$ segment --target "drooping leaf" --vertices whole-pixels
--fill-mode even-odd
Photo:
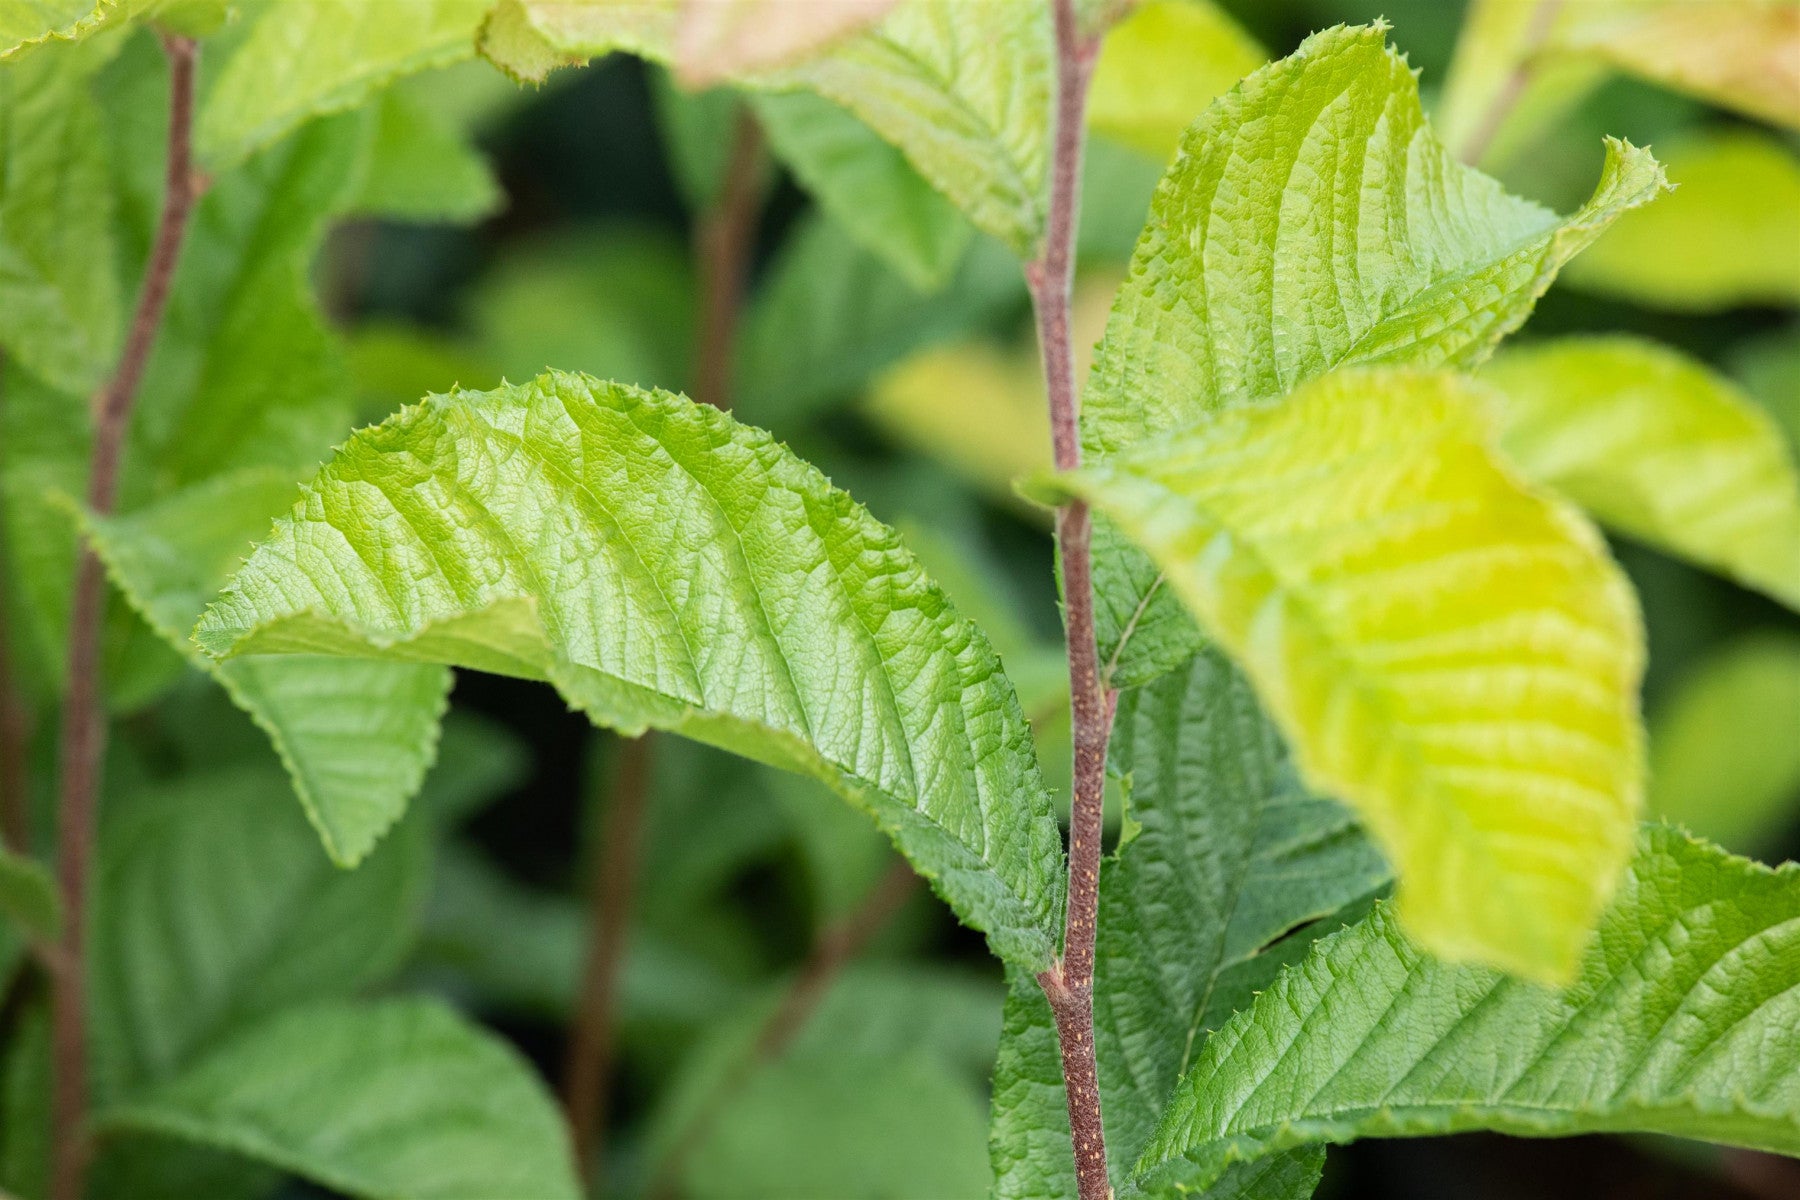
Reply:
[[[423,823],[414,819],[354,873],[334,867],[293,805],[279,771],[266,762],[185,775],[175,783],[123,798],[107,810],[96,877],[91,958],[93,1029],[97,1074],[106,1095],[115,1100],[131,1096],[188,1066],[227,1036],[294,1003],[349,996],[397,967],[422,909],[427,866]]]
[[[196,133],[198,155],[212,170],[232,167],[313,117],[352,110],[393,81],[417,72],[449,65],[473,55],[476,31],[490,3],[481,0],[270,0],[221,70],[200,113]]]
[[[878,25],[792,66],[734,74],[730,82],[762,91],[809,90],[842,105],[903,152],[920,174],[945,195],[979,228],[1000,239],[1022,257],[1035,253],[1045,219],[1051,88],[1051,35],[1048,8],[1034,0],[987,0],[982,4],[954,5],[915,0],[901,5]],[[502,0],[483,28],[482,52],[517,78],[539,79],[553,67],[621,50],[666,63],[673,57],[680,5],[671,0],[629,4],[569,4],[551,0]]]
[[[158,1134],[233,1150],[352,1196],[417,1200],[506,1200],[517,1197],[572,1200],[579,1196],[561,1116],[530,1066],[510,1047],[431,1000],[393,1000],[374,1003],[335,1002],[295,1008],[255,1024],[186,1070],[132,1102],[98,1113],[100,1127]]]
[[[1712,311],[1750,304],[1800,306],[1800,256],[1784,250],[1800,243],[1800,162],[1786,144],[1766,134],[1745,129],[1695,134],[1669,147],[1665,163],[1677,190],[1661,203],[1628,215],[1570,267],[1568,281],[1576,286],[1659,308],[1687,311]]]
[[[1312,786],[1357,808],[1398,873],[1400,914],[1426,947],[1447,958],[1484,961],[1541,980],[1567,979],[1628,855],[1644,786],[1637,691],[1644,661],[1636,600],[1595,532],[1572,508],[1525,490],[1493,451],[1480,390],[1450,374],[1363,367],[1332,373],[1271,406],[1234,408],[1157,443],[1058,478],[1054,489],[1086,499],[1147,552],[1203,627],[1243,666]]]
[[[1765,852],[1783,829],[1793,823],[1800,794],[1800,741],[1791,736],[1795,715],[1800,712],[1800,639],[1789,633],[1768,632],[1743,637],[1701,663],[1653,715],[1651,727],[1649,807],[1652,813],[1742,854]]]
[[[1717,570],[1800,610],[1800,473],[1775,421],[1724,378],[1680,354],[1650,342],[1625,338],[1567,338],[1501,354],[1481,376],[1503,392],[1502,448],[1533,478],[1561,490],[1609,526]]]
[[[1295,54],[1253,74],[1196,122],[1158,192],[1083,399],[1083,439],[1090,454],[1107,455],[1161,436],[1219,409],[1284,393],[1338,365],[1371,362],[1472,368],[1523,321],[1562,265],[1622,212],[1648,200],[1665,187],[1660,168],[1645,151],[1610,141],[1599,187],[1587,205],[1567,219],[1503,192],[1496,183],[1456,162],[1427,129],[1410,68],[1384,44],[1383,26],[1315,33]],[[1119,655],[1113,682],[1129,685],[1185,660],[1199,640],[1150,565],[1102,528],[1096,535],[1097,616],[1104,660]]]
[[[157,0],[0,0],[0,63],[24,56],[37,47],[53,42],[78,42],[104,30],[122,25]]]
[[[1329,915],[1387,883],[1388,871],[1346,810],[1300,789],[1279,736],[1261,712],[1247,682],[1217,652],[1207,652],[1150,685],[1121,693],[1112,739],[1112,769],[1128,781],[1127,825],[1135,834],[1103,865],[1095,985],[1095,1033],[1110,1169],[1122,1184],[1182,1076],[1208,1034],[1235,1011],[1220,1002],[1238,991],[1223,984],[1289,930],[1300,928],[1303,943],[1340,927]],[[1054,1030],[1047,1004],[1034,980],[1017,977],[1007,1003],[1008,1032],[996,1071],[991,1149],[1000,1200],[1074,1196],[1074,1172]],[[1300,1160],[1317,1180],[1317,1155],[1299,1155]]]
[[[450,685],[449,671],[430,664],[303,656],[218,662],[198,650],[187,636],[206,604],[293,494],[292,477],[280,471],[261,470],[225,475],[123,516],[86,520],[87,534],[117,587],[156,632],[219,682],[234,702],[267,733],[290,776],[296,794],[332,858],[345,866],[359,863],[404,810],[435,756],[438,728]]]
[[[22,934],[52,942],[58,937],[62,921],[60,900],[54,879],[46,868],[29,858],[0,846],[0,915]],[[0,969],[0,978],[7,973]]]
[[[1161,162],[1173,156],[1184,131],[1215,99],[1268,59],[1259,45],[1210,0],[1144,0],[1107,33],[1090,86],[1087,112],[1090,130],[1121,142]]]
[[[1025,299],[1019,271],[1010,253],[990,238],[976,238],[950,282],[936,294],[925,294],[909,284],[834,221],[814,215],[790,236],[745,316],[738,355],[736,408],[751,419],[781,430],[828,403],[857,394],[872,374],[917,348],[961,334]]]
[[[95,387],[116,358],[122,310],[113,231],[114,200],[109,181],[101,110],[90,90],[90,76],[105,58],[85,51],[71,56],[39,57],[0,69],[0,349],[58,388],[84,394]]]
[[[596,722],[629,733],[661,727],[821,779],[875,818],[964,920],[985,931],[1001,957],[1040,967],[1049,961],[1060,900],[1060,841],[1017,702],[983,636],[954,613],[889,531],[764,433],[683,398],[553,373],[527,385],[433,398],[350,440],[202,619],[195,638],[210,654],[325,653],[437,661],[549,681]]]
[[[779,0],[681,0],[681,13],[675,36],[675,61],[678,73],[688,87],[705,87],[751,71],[786,66],[824,50],[879,20],[899,0],[817,0],[802,7]]]
[[[915,171],[900,152],[839,105],[807,91],[757,97],[752,104],[773,150],[829,215],[915,287],[926,292],[943,286],[968,246],[972,230],[954,207]]]
[[[1134,1174],[1134,1182],[1157,1195],[1169,1183],[1200,1187],[1228,1165],[1301,1144],[1489,1129],[1528,1137],[1625,1130],[1663,1132],[1790,1154],[1800,1151],[1800,1077],[1789,1032],[1797,1015],[1793,965],[1800,953],[1800,870],[1771,871],[1661,826],[1644,833],[1632,869],[1568,991],[1557,992],[1480,967],[1449,965],[1418,952],[1387,911],[1318,944],[1308,958],[1218,1032],[1203,1048]]]
[[[355,215],[370,215],[417,222],[442,221],[468,223],[493,214],[504,202],[499,186],[485,160],[453,126],[405,92],[391,89],[378,100],[367,166],[350,211]]]

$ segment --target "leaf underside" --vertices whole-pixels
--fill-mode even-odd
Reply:
[[[1189,128],[1179,155],[1160,185],[1083,398],[1083,442],[1091,457],[1113,454],[1231,406],[1280,395],[1335,367],[1356,362],[1472,368],[1525,319],[1560,267],[1622,212],[1654,197],[1666,184],[1648,152],[1610,140],[1599,185],[1589,203],[1567,219],[1504,192],[1496,182],[1457,162],[1427,128],[1413,72],[1385,43],[1385,26],[1328,29],[1307,39],[1296,53],[1251,75]],[[1113,660],[1115,684],[1138,683],[1186,659],[1199,637],[1150,564],[1103,522],[1096,530],[1097,617],[1103,661]]]
[[[1525,1137],[1601,1132],[1659,1132],[1790,1154],[1800,1153],[1800,1049],[1790,1034],[1800,1016],[1800,871],[1791,864],[1777,871],[1732,856],[1661,825],[1643,833],[1636,859],[1571,988],[1561,993],[1481,967],[1447,965],[1414,949],[1387,910],[1327,940],[1208,1041],[1132,1178],[1142,1191],[1202,1187],[1229,1165],[1308,1143],[1491,1130]]]
[[[956,614],[891,532],[765,433],[684,398],[553,373],[528,385],[434,397],[349,440],[201,621],[195,638],[208,653],[283,652],[443,662],[550,682],[596,722],[630,733],[663,727],[822,780],[873,816],[964,920],[986,932],[1000,957],[1037,970],[1050,962],[1061,905],[1061,842],[1017,700],[984,636]]]

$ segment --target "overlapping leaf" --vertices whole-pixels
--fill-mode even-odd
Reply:
[[[1247,682],[1217,652],[1207,652],[1149,686],[1122,693],[1113,738],[1113,769],[1128,781],[1128,818],[1135,835],[1103,866],[1095,986],[1096,1043],[1109,1156],[1115,1180],[1122,1184],[1180,1079],[1210,1032],[1228,1018],[1248,989],[1236,985],[1237,976],[1265,977],[1277,968],[1260,963],[1278,937],[1299,926],[1299,947],[1339,926],[1326,917],[1386,884],[1388,870],[1344,808],[1301,791],[1278,735],[1261,712]],[[991,1149],[1000,1198],[1073,1197],[1074,1173],[1053,1023],[1036,981],[1015,977],[1007,1005],[1007,1034],[996,1071]],[[1244,1182],[1250,1195],[1310,1195],[1321,1155],[1301,1154],[1271,1172],[1292,1179],[1292,1193],[1277,1189],[1275,1177]]]
[[[1023,257],[1035,253],[1045,218],[1051,87],[1051,36],[1048,8],[1035,0],[992,0],[966,6],[911,0],[878,24],[813,57],[781,68],[735,74],[732,82],[752,89],[775,91],[810,90],[841,105],[902,151],[924,178],[950,199],[976,226],[1001,239]],[[573,4],[550,0],[502,0],[483,28],[482,52],[520,78],[540,78],[554,67],[621,49],[666,63],[673,57],[679,6],[671,0],[632,4]]]
[[[1448,958],[1483,960],[1538,979],[1567,979],[1628,854],[1643,787],[1637,691],[1644,658],[1635,598],[1595,532],[1569,507],[1526,491],[1492,450],[1479,390],[1451,375],[1365,368],[1340,371],[1305,386],[1278,405],[1236,408],[1147,447],[1058,478],[1053,488],[1086,499],[1150,554],[1172,590],[1249,675],[1312,785],[1355,806],[1390,858],[1400,879],[1399,912],[1428,948]]]
[[[1503,391],[1502,447],[1529,475],[1566,493],[1605,524],[1717,570],[1800,610],[1800,473],[1776,423],[1729,381],[1684,356],[1650,342],[1624,338],[1571,338],[1507,352],[1490,364],[1481,377]]]
[[[1209,0],[1145,0],[1107,33],[1092,79],[1088,101],[1089,130],[1111,137],[1161,162],[1172,156],[1185,130],[1213,100],[1266,61],[1267,56],[1251,37]]]
[[[1529,1137],[1628,1131],[1663,1132],[1790,1154],[1800,1153],[1800,1078],[1791,1031],[1800,1012],[1794,964],[1800,961],[1800,871],[1791,865],[1774,872],[1659,826],[1645,831],[1627,880],[1568,991],[1557,992],[1477,967],[1448,965],[1417,951],[1387,911],[1318,944],[1308,958],[1219,1031],[1203,1048],[1133,1176],[1140,1189],[1157,1195],[1171,1183],[1200,1188],[1229,1166],[1303,1144],[1488,1129]]]
[[[342,1193],[371,1199],[401,1195],[424,1200],[517,1197],[572,1200],[579,1196],[561,1116],[529,1064],[512,1048],[433,1001],[395,1000],[364,1004],[345,1002],[300,1006],[252,1026],[185,1071],[131,1102],[97,1115],[104,1129],[157,1134],[224,1149],[265,1162]]]
[[[763,433],[683,398],[554,373],[527,385],[433,398],[350,440],[205,615],[195,638],[212,655],[294,651],[438,661],[550,681],[596,721],[628,732],[661,727],[820,778],[873,815],[964,920],[985,931],[1000,956],[1039,969],[1049,961],[1060,904],[1060,843],[1018,704],[983,636],[954,613],[889,531]]]
[[[1151,440],[1221,408],[1282,394],[1335,366],[1362,361],[1471,368],[1523,321],[1562,265],[1627,208],[1646,202],[1665,186],[1655,159],[1626,143],[1609,143],[1600,183],[1590,202],[1567,219],[1503,192],[1496,183],[1456,162],[1425,126],[1413,74],[1374,27],[1329,29],[1308,39],[1295,54],[1253,74],[1197,121],[1158,192],[1084,396],[1083,437],[1089,453],[1105,455]],[[1114,682],[1130,684],[1183,661],[1198,641],[1150,566],[1101,530],[1097,546],[1098,619],[1104,656],[1118,656]]]
[[[473,55],[475,34],[490,0],[271,0],[230,58],[208,95],[198,123],[197,138],[200,157],[216,170],[235,165],[312,117],[355,109],[382,88],[405,75],[453,63]]]

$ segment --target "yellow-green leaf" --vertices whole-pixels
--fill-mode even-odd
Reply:
[[[1677,191],[1656,205],[1626,215],[1567,270],[1570,284],[1655,307],[1686,311],[1711,311],[1752,304],[1800,306],[1800,159],[1779,139],[1747,129],[1699,133],[1670,147],[1664,163]]]
[[[675,42],[675,69],[685,86],[696,88],[711,86],[748,71],[784,66],[843,40],[881,18],[898,0],[815,0],[801,5],[788,0],[682,0]]]
[[[1163,161],[1173,155],[1183,132],[1216,97],[1267,60],[1262,48],[1228,16],[1206,0],[1146,0],[1107,34],[1090,87],[1087,117],[1090,129]]]
[[[1534,979],[1567,980],[1629,853],[1643,786],[1637,692],[1642,666],[1640,622],[1632,593],[1592,528],[1571,508],[1525,489],[1492,450],[1479,388],[1454,376],[1387,369],[1334,372],[1272,405],[1234,409],[1154,444],[1053,480],[1050,491],[1087,499],[1148,553],[1199,623],[1243,666],[1313,786],[1356,807],[1398,871],[1400,914],[1423,944],[1445,958],[1488,962]]]
[[[1555,487],[1586,508],[1603,523],[1718,571],[1800,610],[1800,476],[1780,430],[1770,416],[1723,377],[1671,350],[1636,338],[1569,338],[1502,354],[1483,373],[1505,395],[1502,447],[1533,478]]]

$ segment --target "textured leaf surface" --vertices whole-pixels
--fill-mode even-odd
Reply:
[[[1160,186],[1083,399],[1083,438],[1090,453],[1105,455],[1157,438],[1214,410],[1283,394],[1339,364],[1374,362],[1471,368],[1524,319],[1562,265],[1623,211],[1653,198],[1665,185],[1659,167],[1645,151],[1610,142],[1600,184],[1588,204],[1567,219],[1503,192],[1496,183],[1455,161],[1425,125],[1414,76],[1376,27],[1332,29],[1309,38],[1295,54],[1255,73],[1197,121]],[[1133,630],[1114,681],[1136,683],[1184,660],[1198,640],[1148,564],[1100,531],[1096,568],[1103,659]]]
[[[1217,652],[1206,652],[1151,685],[1121,693],[1112,744],[1112,767],[1127,783],[1129,842],[1103,864],[1095,989],[1096,1041],[1109,1156],[1116,1183],[1122,1184],[1187,1067],[1210,1031],[1230,1016],[1239,991],[1227,983],[1291,929],[1306,941],[1339,928],[1328,916],[1387,883],[1389,871],[1345,808],[1302,791],[1278,734],[1261,712],[1248,684]],[[1074,1172],[1053,1023],[1036,981],[1015,977],[1007,1004],[1007,1031],[995,1077],[991,1152],[1001,1200],[1074,1197]],[[1290,1192],[1270,1188],[1270,1196],[1311,1195],[1300,1171]],[[1319,1156],[1307,1154],[1275,1173],[1309,1165],[1315,1183]]]
[[[99,1076],[109,1097],[130,1096],[190,1064],[225,1036],[292,1004],[347,996],[397,967],[423,905],[427,866],[423,824],[414,820],[356,872],[334,868],[286,794],[288,787],[272,763],[190,773],[176,783],[125,797],[107,812],[96,879],[91,957],[93,1032]]]
[[[1769,631],[1742,637],[1700,664],[1653,715],[1650,740],[1651,760],[1649,799],[1651,812],[1740,853],[1755,854],[1768,851],[1795,817],[1795,801],[1800,799],[1800,740],[1792,736],[1796,714],[1800,714],[1800,638],[1790,633]]]
[[[986,932],[1000,956],[1039,968],[1049,961],[1060,900],[1060,841],[1018,704],[982,634],[957,616],[892,534],[765,434],[679,397],[553,373],[529,385],[433,398],[350,440],[207,613],[195,636],[210,653],[315,652],[434,660],[549,681],[595,721],[629,732],[662,727],[822,779],[874,816],[963,918]]]
[[[435,756],[439,721],[447,702],[451,674],[441,666],[308,655],[218,662],[197,650],[188,635],[207,603],[294,493],[291,475],[259,469],[222,476],[124,516],[87,520],[89,537],[119,589],[156,632],[219,682],[233,701],[266,731],[289,774],[298,798],[332,858],[347,866],[359,863],[404,810]]]
[[[918,289],[931,290],[944,284],[966,249],[973,230],[952,205],[916,172],[902,154],[856,117],[832,102],[808,92],[757,97],[753,106],[774,151],[829,215]]]
[[[1800,1080],[1791,1031],[1800,1001],[1800,870],[1770,871],[1660,826],[1646,830],[1625,883],[1569,990],[1559,993],[1482,968],[1444,964],[1415,950],[1385,909],[1361,925],[1328,939],[1206,1044],[1134,1175],[1139,1184],[1202,1184],[1229,1164],[1304,1143],[1489,1129],[1528,1137],[1607,1131],[1664,1132],[1792,1154],[1800,1150]]]
[[[1204,628],[1244,667],[1314,787],[1346,800],[1361,813],[1400,875],[1399,911],[1427,947],[1448,958],[1481,960],[1545,980],[1567,978],[1628,854],[1643,787],[1637,692],[1642,670],[1641,627],[1633,595],[1593,530],[1573,510],[1524,490],[1491,450],[1479,391],[1453,376],[1384,368],[1340,371],[1306,386],[1276,406],[1234,409],[1152,446],[1060,478],[1063,489],[1087,499],[1148,552]]]
[[[352,110],[386,85],[409,74],[454,63],[473,54],[477,27],[491,3],[487,0],[271,0],[227,62],[201,110],[196,134],[199,154],[214,170],[234,165],[254,151],[270,145],[311,117]]]
[[[1676,352],[1650,342],[1624,338],[1570,338],[1503,353],[1481,376],[1503,392],[1502,449],[1532,477],[1564,492],[1609,526],[1717,570],[1800,610],[1800,472],[1777,424],[1725,378]]]
[[[1268,60],[1264,51],[1233,20],[1208,0],[1145,0],[1107,33],[1090,85],[1088,119],[1090,130],[1113,138],[1162,162],[1172,157],[1185,130],[1213,100]]]
[[[0,0],[0,63],[22,56],[35,47],[54,41],[79,41],[129,19],[149,6],[155,0]]]
[[[56,387],[83,393],[95,386],[115,357],[122,310],[113,235],[113,202],[100,109],[88,88],[93,56],[79,55],[76,60],[39,58],[0,69],[0,348]]]
[[[1800,161],[1782,140],[1748,129],[1693,134],[1667,147],[1666,164],[1676,192],[1642,211],[1630,213],[1572,265],[1568,277],[1570,284],[1655,307],[1684,311],[1711,311],[1751,304],[1800,305],[1800,231]]]
[[[1051,37],[1048,8],[1035,0],[994,0],[968,5],[913,0],[899,7],[878,25],[794,66],[733,76],[739,86],[772,91],[811,90],[847,108],[895,146],[979,228],[1001,239],[1022,257],[1034,253],[1045,222],[1051,86]],[[483,29],[482,52],[520,78],[537,78],[556,65],[623,50],[667,63],[672,57],[679,6],[669,0],[624,5],[571,3],[566,0],[504,0]]]
[[[161,1134],[233,1150],[352,1196],[417,1200],[572,1200],[579,1195],[560,1115],[530,1066],[513,1049],[432,1001],[396,1000],[370,1004],[330,1003],[295,1009],[261,1022],[141,1099],[99,1115],[102,1126]]]

